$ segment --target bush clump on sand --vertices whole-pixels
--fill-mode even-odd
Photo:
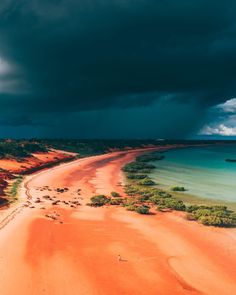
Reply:
[[[170,199],[171,200],[173,199],[171,194],[168,193],[163,191],[159,191],[158,193],[153,195],[149,198],[149,202],[153,203],[153,204],[157,205],[161,203],[163,204],[165,201],[162,199],[167,199],[166,203],[167,202],[168,204]]]
[[[200,208],[207,208],[207,206],[192,205],[190,205],[186,207],[186,212],[191,213],[194,211],[195,211]]]
[[[112,150],[127,149],[127,147],[133,148],[142,147],[148,145],[159,146],[160,142],[153,140],[105,140],[99,139],[97,140],[93,139],[93,140],[89,139],[85,140],[77,139],[45,139],[39,141],[44,144],[45,144],[51,148],[73,152],[77,153],[81,156],[86,156],[99,154],[103,154]],[[161,145],[165,145],[164,141]]]
[[[138,203],[142,203],[149,202],[149,197],[144,195],[145,196],[139,195],[141,196],[137,196],[136,199]]]
[[[156,161],[164,159],[165,157],[164,155],[155,153],[148,153],[150,154],[145,154],[137,157],[136,160],[136,161],[141,162],[145,162]]]
[[[181,186],[174,186],[176,187],[172,187],[171,190],[177,192],[183,192],[187,190],[183,187]]]
[[[157,208],[158,210],[169,209],[180,211],[185,211],[186,207],[182,200],[177,200],[173,198],[164,198],[159,200],[161,201],[157,202],[158,206]]]
[[[145,178],[138,182],[140,183],[137,184],[144,186],[152,186],[156,184],[153,180],[148,177]]]
[[[202,224],[210,226],[210,225],[214,226],[225,227],[235,226],[236,222],[236,220],[228,216],[229,217],[222,217],[214,215],[209,215],[211,216],[203,216],[199,217],[198,222],[199,220]]]
[[[8,196],[10,200],[10,202],[15,202],[13,201],[17,200],[17,196],[19,188],[23,180],[23,177],[22,176],[18,176],[11,186],[9,192],[8,191]]]
[[[133,173],[141,173],[145,171],[146,171],[150,172],[151,170],[157,168],[154,165],[146,163],[147,162],[139,162],[136,161],[129,163],[125,165],[122,169],[124,172]]]
[[[186,207],[182,200],[178,200],[172,197],[172,195],[167,192],[161,191],[156,188],[148,187],[143,187],[134,184],[134,185],[130,184],[125,187],[125,189],[126,193],[130,196],[136,196],[136,201],[139,203],[150,203],[154,205],[158,205],[158,210],[169,209],[181,211],[185,211]]]
[[[112,205],[119,205],[123,204],[123,201],[125,201],[121,198],[113,198],[109,200],[109,204]]]
[[[143,205],[141,206],[139,206],[135,208],[135,212],[139,213],[140,214],[149,214],[150,212],[149,213],[150,207]]]
[[[130,205],[125,206],[126,210],[129,211],[135,211],[137,207],[138,206],[134,204],[130,204]]]
[[[21,159],[31,156],[32,153],[39,152],[46,152],[47,148],[43,144],[39,143],[26,141],[22,140],[10,140],[12,141],[1,140],[0,143],[0,158],[4,158]]]
[[[158,194],[158,189],[152,187],[148,187],[142,186],[135,184],[127,184],[129,185],[125,185],[125,193],[130,196],[145,196],[150,197],[154,195]]]
[[[117,192],[113,191],[112,193],[111,191],[111,196],[115,198],[119,198],[120,196],[121,195]]]
[[[160,191],[159,190],[158,195],[163,198],[169,198],[173,196],[169,193],[164,191]]]
[[[152,196],[148,198],[149,202],[151,202],[153,204],[158,205],[160,203],[161,199],[162,198],[158,195],[153,195],[155,196]]]
[[[90,204],[90,205],[95,207],[99,207],[105,205],[109,203],[110,199],[108,198],[104,195],[96,195],[90,198],[91,203]]]
[[[194,205],[187,207],[186,211],[189,212],[187,216],[187,219],[192,220],[196,220],[205,225],[210,225],[214,226],[227,227],[236,226],[236,214],[225,206],[203,206]]]
[[[151,155],[143,155],[136,158],[136,161],[128,164],[123,167],[123,171],[126,172],[127,177],[130,181],[129,184],[125,185],[125,193],[132,198],[125,199],[123,206],[130,211],[135,211],[141,214],[148,214],[149,208],[147,205],[151,206],[156,205],[158,211],[167,210],[187,211],[186,218],[189,220],[194,220],[206,225],[226,227],[232,227],[236,226],[236,213],[231,211],[225,206],[204,206],[194,205],[186,206],[183,201],[175,198],[169,192],[161,190],[156,187],[152,187],[155,183],[147,175],[156,167],[146,162],[154,160]],[[181,186],[175,186],[170,189],[174,192],[183,192],[187,190]]]
[[[147,174],[136,174],[128,173],[127,176],[128,179],[136,180],[137,178],[137,180],[146,178],[147,176],[148,178]]]
[[[130,196],[134,196],[139,194],[139,190],[138,187],[130,184],[126,185],[125,184],[124,189],[126,194]]]

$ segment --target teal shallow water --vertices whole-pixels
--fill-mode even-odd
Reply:
[[[154,162],[157,168],[151,176],[161,187],[169,189],[173,186],[183,186],[188,190],[187,193],[199,197],[217,200],[222,200],[232,202],[236,202],[236,163],[225,162],[226,157],[236,159],[236,144],[234,145],[224,146],[198,147],[194,148],[178,149],[166,152],[164,160]]]

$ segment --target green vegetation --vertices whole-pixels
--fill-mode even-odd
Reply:
[[[120,149],[120,150],[128,148],[135,148],[139,147],[141,148],[147,146],[160,146],[175,144],[194,144],[192,145],[201,144],[213,144],[217,143],[213,141],[181,140],[166,140],[162,141],[156,140],[120,140],[112,139],[114,140],[92,139],[44,139],[38,140],[36,141],[43,144],[49,148],[59,149],[71,152],[79,153],[81,157],[85,156],[105,153],[114,149]],[[163,156],[163,154],[159,152],[159,156]],[[156,154],[156,152],[150,154]],[[36,140],[31,140],[35,142]]]
[[[165,156],[161,154],[153,153],[149,153],[147,154],[141,155],[136,158],[136,161],[139,162],[147,162],[161,160],[165,158]]]
[[[152,153],[151,155],[144,155],[137,157],[136,161],[130,163],[124,166],[123,170],[126,174],[129,183],[124,187],[125,191],[129,198],[123,205],[127,210],[136,212],[142,214],[148,214],[151,207],[155,206],[156,210],[161,211],[170,210],[185,211],[187,220],[194,220],[206,225],[225,227],[229,227],[236,226],[236,214],[225,206],[204,206],[194,205],[188,206],[181,200],[177,198],[177,193],[186,191],[185,187],[177,186],[171,188],[173,194],[176,193],[176,198],[170,193],[160,189],[155,184],[155,182],[147,175],[156,167],[146,162],[154,160]],[[145,169],[147,172],[143,173]],[[155,187],[148,187],[153,186]]]
[[[172,187],[171,190],[175,192],[183,192],[187,190],[183,187],[179,186],[174,186],[176,187]]]
[[[155,166],[151,164],[149,164],[145,162],[139,162],[135,161],[130,163],[129,163],[125,165],[122,169],[124,172],[135,173],[142,173],[142,172],[146,173],[150,172],[153,169],[155,169]],[[148,172],[146,172],[147,170]]]
[[[131,182],[141,186],[154,186],[156,183],[148,176],[148,172],[149,173],[156,168],[155,165],[148,163],[149,161],[160,160],[164,158],[164,156],[156,153],[152,153],[148,154],[145,154],[137,157],[135,161],[132,162],[125,165],[122,169],[126,174],[126,176]],[[135,192],[133,193],[130,194],[135,194]]]
[[[26,170],[21,172],[21,175],[28,175],[40,170],[53,167],[59,164],[64,163],[70,162],[74,159],[75,161],[76,157],[75,156],[71,156],[63,159],[57,159],[52,162],[46,163],[41,165],[37,167],[38,166],[30,168],[29,168]]]
[[[152,186],[156,184],[151,178],[147,177],[145,178],[140,181],[139,182],[140,185],[145,186]]]
[[[111,196],[115,198],[119,198],[120,196],[121,195],[117,192],[113,191],[112,193],[111,191]]]
[[[137,207],[138,206],[134,204],[130,204],[130,205],[125,206],[127,211],[135,211]]]
[[[104,195],[96,195],[90,198],[91,203],[86,204],[93,207],[100,207],[106,205],[123,205],[124,201],[124,198],[118,197],[113,198],[109,198]]]
[[[169,193],[165,191],[160,191],[159,190],[158,195],[164,198],[169,198],[173,196]]]
[[[209,225],[227,227],[236,226],[236,214],[225,206],[208,206],[196,205],[186,206],[183,201],[179,199],[181,196],[180,192],[185,192],[186,188],[179,186],[173,187],[171,193],[161,190],[148,175],[155,169],[155,165],[148,163],[151,161],[163,160],[164,155],[159,153],[149,153],[137,157],[135,161],[127,164],[123,168],[128,180],[128,184],[124,187],[129,198],[121,198],[118,192],[111,192],[111,198],[101,195],[92,196],[90,206],[116,205],[123,206],[128,210],[142,214],[148,214],[151,207],[160,210],[173,210],[186,211],[186,217],[190,220],[195,220],[205,225]],[[54,148],[71,152],[79,153],[79,157],[105,153],[113,149],[121,149],[143,147],[151,144],[153,146],[175,144],[193,144],[191,141],[167,141],[161,142],[153,140],[61,140],[63,139],[37,140],[34,139],[30,140],[0,140],[0,158],[16,159],[18,161],[22,161],[24,157],[28,157],[37,152],[46,152],[50,149]],[[8,191],[8,197],[11,203],[16,200],[18,189],[23,179],[20,175],[13,182]],[[49,163],[42,167],[46,168],[50,167],[56,163]],[[32,173],[37,168],[33,168],[24,173]],[[236,159],[225,159],[230,162]],[[215,142],[204,142],[209,144],[214,144]],[[63,161],[69,161],[72,159],[66,159]],[[195,140],[194,145],[199,143]],[[200,144],[205,143],[200,140]]]
[[[148,203],[154,205],[158,205],[158,210],[169,209],[184,211],[186,208],[185,204],[180,200],[175,199],[172,195],[164,191],[160,190],[156,188],[141,188],[137,185],[128,185],[125,187],[125,191],[128,195],[133,196],[135,196],[136,202],[141,202]]]
[[[141,148],[147,146],[153,146],[153,147],[161,145],[161,146],[173,144],[191,144],[195,145],[201,143],[214,144],[217,142],[211,141],[201,141],[193,140],[195,141],[185,140],[186,141],[172,140],[159,141],[157,140],[103,140],[93,139],[89,140],[81,139],[44,139],[14,140],[2,139],[0,142],[0,158],[5,157],[21,158],[28,157],[31,153],[38,152],[44,152],[51,148],[55,149],[64,150],[69,152],[73,152],[78,153],[82,157],[92,155],[105,153],[110,151],[114,149],[118,149],[120,150],[128,148]],[[154,161],[163,159],[164,157],[163,153],[153,152],[155,153],[150,153],[137,157],[137,161],[142,162]],[[148,174],[148,168],[147,171]]]
[[[43,144],[36,142],[10,140],[6,140],[4,141],[0,141],[0,158],[10,158],[19,159],[31,156],[32,153],[39,152],[45,152],[48,150],[47,149],[44,144]]]
[[[130,196],[142,196],[147,195],[149,197],[153,195],[156,191],[156,189],[154,188],[147,188],[149,189],[136,185],[138,184],[133,183],[131,184],[129,184],[125,185],[124,189],[126,194]]]
[[[171,198],[166,198],[162,199],[159,201],[157,209],[160,210],[166,209],[170,209],[180,211],[185,211],[186,207],[183,201],[174,199],[173,197],[169,197]]]
[[[158,146],[160,142],[153,140],[88,140],[66,139],[44,139],[14,140],[10,140],[0,140],[0,158],[11,158],[20,160],[26,157],[30,157],[32,153],[41,152],[46,152],[50,149],[54,149],[65,150],[65,151],[79,153],[80,157],[105,153],[113,149],[124,149],[128,147],[132,148],[143,147],[151,144],[154,146]],[[161,144],[163,145],[166,143],[162,142]]]
[[[8,197],[11,203],[12,202],[13,202],[17,200],[17,198],[18,190],[23,180],[23,177],[22,176],[18,176],[14,181],[10,187],[10,188],[7,195],[8,195]]]
[[[129,179],[143,179],[149,176],[146,175],[148,174],[141,174],[127,173],[126,177]]]
[[[110,199],[108,198],[104,195],[96,195],[90,198],[91,203],[90,204],[90,205],[95,207],[99,207],[105,205],[109,203]]]
[[[169,144],[169,142],[166,143],[154,140],[102,140],[95,139],[88,140],[82,139],[84,140],[70,139],[47,139],[40,141],[50,148],[60,149],[66,151],[78,153],[81,157],[86,156],[98,154],[102,154],[110,151],[116,149],[122,150],[127,148],[127,147],[131,148],[144,147],[148,145],[152,145],[155,146]]]
[[[129,201],[126,202],[125,206],[127,210],[134,211],[139,207],[139,204],[155,206],[155,204],[158,211],[168,210],[187,211],[187,219],[191,220],[195,220],[205,225],[219,226],[222,227],[229,227],[236,226],[236,214],[225,206],[204,206],[194,205],[186,206],[182,200],[175,199],[172,195],[167,192],[160,190],[157,188],[142,187],[136,184],[130,184],[125,186],[125,192],[130,196]]]
[[[225,227],[235,226],[236,224],[236,215],[233,211],[229,210],[228,210],[226,206],[199,206],[195,205],[193,206],[189,206],[186,211],[189,212],[187,216],[188,220],[197,220],[201,223],[205,225],[209,225]]]
[[[115,197],[117,198],[113,198],[109,200],[109,204],[112,205],[119,205],[123,204],[123,198],[119,198]]]
[[[149,214],[150,212],[149,213],[150,208],[148,206],[142,205],[143,206],[139,206],[135,208],[135,212],[136,212],[140,214]]]

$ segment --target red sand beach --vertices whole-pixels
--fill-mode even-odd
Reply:
[[[122,178],[121,167],[143,151],[134,151],[116,152],[78,160],[27,176],[22,189],[20,199],[29,198],[28,203],[25,201],[16,208],[8,222],[1,222],[0,239],[0,277],[1,295],[13,295],[17,294],[32,295],[46,294],[51,295],[115,295],[126,294],[139,295],[190,294],[229,295],[236,294],[236,230],[206,227],[194,222],[185,220],[182,213],[156,213],[156,215],[144,216],[115,207],[93,208],[85,205],[94,193],[108,194],[112,191],[123,193],[121,185]],[[69,188],[60,193],[56,188]],[[59,202],[52,206],[53,200]],[[118,261],[118,255],[123,259]],[[80,202],[80,206],[75,205]]]
[[[76,154],[58,150],[50,150],[52,151],[35,153],[30,157],[24,158],[24,160],[18,161],[15,159],[0,159],[0,168],[8,171],[14,173],[18,173],[26,171],[33,168],[38,168],[46,164],[53,163],[53,162],[67,159],[71,157]]]

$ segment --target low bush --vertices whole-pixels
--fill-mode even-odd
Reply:
[[[191,212],[195,211],[201,207],[198,205],[191,205],[186,207],[186,212],[193,213]]]
[[[134,174],[130,173],[128,174],[127,175],[128,180],[129,179],[134,179],[132,180],[139,179],[143,179],[147,177],[147,174]]]
[[[153,180],[148,177],[145,178],[138,182],[140,183],[137,184],[144,186],[151,186],[156,184]]]
[[[119,198],[120,196],[121,195],[117,192],[113,191],[112,193],[111,191],[111,196],[115,198]]]
[[[174,186],[176,187],[172,187],[171,190],[177,192],[183,192],[187,190],[183,187],[179,186]]]
[[[10,189],[8,193],[8,196],[10,200],[10,202],[15,202],[13,201],[17,200],[17,196],[19,188],[23,180],[23,177],[22,176],[18,176],[15,180],[10,187]]]
[[[123,203],[123,199],[121,198],[113,198],[115,199],[110,199],[109,202],[110,205],[121,205]]]
[[[163,198],[169,198],[173,196],[167,192],[164,191],[160,191],[159,190],[158,195]]]
[[[236,224],[236,215],[233,211],[228,210],[226,206],[205,206],[191,205],[186,208],[186,211],[190,213],[187,216],[188,219],[193,220],[197,220],[201,223],[205,225],[208,225],[226,227],[235,226]]]
[[[161,197],[158,195],[153,195],[155,196],[151,196],[149,199],[150,202],[156,205],[159,204],[160,204],[161,200]]]
[[[141,186],[136,184],[127,184],[129,185],[125,185],[125,191],[127,195],[131,196],[135,196],[139,195],[140,196],[144,196],[150,198],[150,197],[158,195],[160,190],[154,187],[145,186]]]
[[[143,206],[140,206],[136,207],[135,212],[139,213],[140,214],[149,214],[150,212],[149,213],[150,208],[147,206],[141,205]]]
[[[1,140],[0,143],[0,158],[11,158],[19,160],[19,161],[26,157],[30,157],[32,153],[39,152],[46,152],[47,148],[43,144],[36,142],[32,142],[21,140],[10,140],[12,141]]]
[[[129,184],[125,186],[125,193],[132,198],[127,198],[122,205],[129,211],[135,211],[141,214],[149,214],[149,207],[145,206],[152,204],[157,206],[157,210],[163,210],[168,209],[172,210],[185,211],[187,212],[186,217],[189,220],[195,220],[205,225],[228,227],[236,226],[236,214],[229,210],[228,210],[226,206],[217,206],[195,205],[186,206],[182,200],[175,199],[169,192],[163,191],[156,187],[150,187],[156,183],[147,175],[156,167],[147,163],[151,158],[151,156],[144,155],[137,158],[136,162],[129,163],[122,169],[127,173],[127,177],[131,180]],[[170,189],[175,192],[183,192],[187,190],[181,186],[175,186]]]
[[[166,209],[170,209],[180,211],[185,211],[186,207],[182,200],[177,200],[173,198],[163,198],[165,199],[160,199],[157,209],[159,210]]]
[[[132,185],[125,185],[124,190],[125,188],[125,193],[130,196],[134,196],[138,194],[139,193],[139,189],[136,187]]]
[[[124,172],[135,173],[141,172],[145,170],[144,169],[150,170],[155,169],[155,166],[154,165],[143,162],[138,162],[134,161],[136,162],[132,162],[125,165],[122,169]]]
[[[126,210],[129,211],[135,211],[137,207],[137,205],[131,204],[127,206],[126,205]]]
[[[210,226],[209,225],[222,227],[226,227],[235,226],[236,222],[234,219],[229,216],[227,217],[222,217],[214,215],[211,215],[207,216],[201,216],[197,219],[203,224],[206,225]]]
[[[147,196],[141,196],[143,195],[136,197],[137,202],[142,203],[149,201],[149,197]]]
[[[148,153],[150,154],[145,154],[137,157],[136,160],[136,161],[141,162],[145,162],[156,161],[161,160],[165,158],[165,156],[160,154],[154,153]]]
[[[104,195],[98,195],[94,196],[90,198],[91,204],[91,206],[99,207],[104,205],[108,203],[109,203],[110,199],[108,198]]]
[[[192,213],[187,213],[186,215],[186,219],[192,221],[196,221],[197,220]]]

